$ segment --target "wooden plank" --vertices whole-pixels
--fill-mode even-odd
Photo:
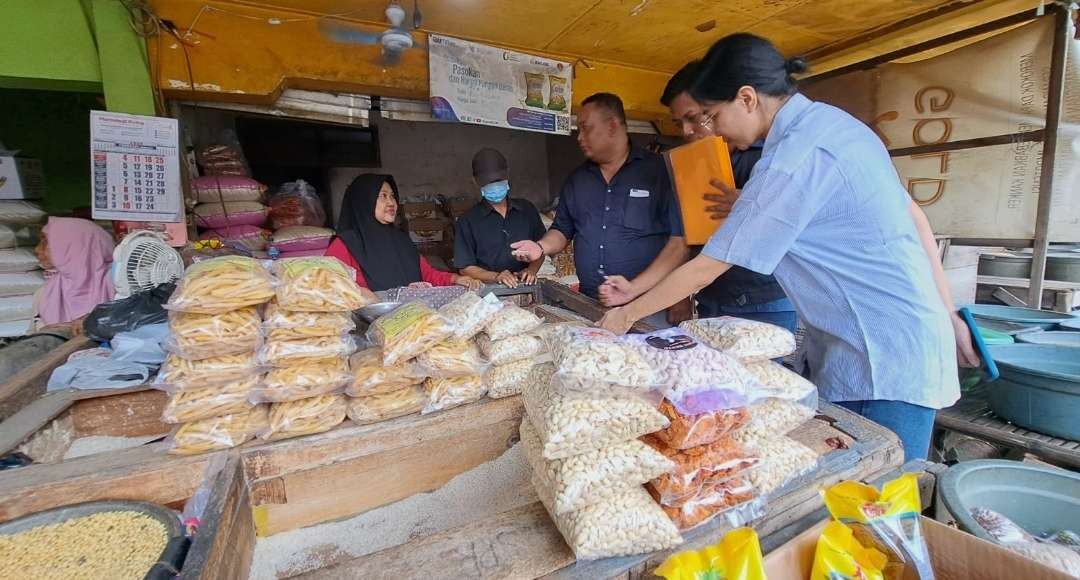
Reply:
[[[1024,308],[1028,306],[1028,304],[1004,288],[999,287],[992,292],[992,296],[1007,306],[1018,307]]]
[[[200,526],[189,551],[179,578],[181,580],[248,580],[256,538],[247,488],[239,456],[232,452],[227,462],[215,479]]]
[[[980,284],[995,286],[1000,286],[1010,288],[1029,288],[1030,284],[1029,279],[984,275],[979,275],[976,280]],[[1080,283],[1076,282],[1047,280],[1044,283],[1044,289],[1049,290],[1076,290],[1080,289]]]
[[[920,145],[889,150],[888,152],[891,157],[898,157],[928,154],[1001,145],[1015,144],[1036,141],[1041,141],[1044,137],[1044,130],[1038,130],[960,140]]]
[[[56,348],[31,366],[24,369],[5,382],[0,384],[0,421],[4,420],[11,416],[46,392],[46,385],[54,369],[64,364],[70,355],[77,351],[96,347],[96,343],[84,336],[77,336]]]
[[[564,285],[545,279],[539,282],[544,303],[562,307],[582,316],[591,321],[597,321],[603,316],[607,309],[597,301],[583,294],[576,292]],[[631,330],[637,332],[648,332],[656,329],[649,324],[639,321],[632,326]]]
[[[1020,449],[1057,465],[1072,469],[1080,469],[1080,449],[1050,444],[1011,431],[1003,421],[981,422],[973,422],[961,417],[955,416],[946,411],[937,413],[936,426],[997,444]]]
[[[76,401],[71,407],[71,411],[76,437],[100,435],[130,437],[164,435],[170,431],[170,426],[161,421],[161,414],[168,397],[164,391],[154,390],[142,390],[133,392],[110,396],[88,398]]]
[[[39,430],[44,427],[70,407],[74,400],[70,389],[51,393],[39,398],[20,410],[0,424],[0,455],[8,453],[26,440]]]

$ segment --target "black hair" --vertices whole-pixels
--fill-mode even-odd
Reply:
[[[681,94],[685,92],[689,92],[697,77],[701,67],[701,61],[695,60],[685,65],[670,78],[663,91],[660,101],[665,107],[670,107],[672,102]]]
[[[732,101],[741,87],[750,86],[760,93],[776,97],[790,96],[797,91],[797,84],[792,75],[807,71],[807,62],[801,57],[785,58],[774,45],[764,38],[746,33],[739,33],[723,37],[711,47],[702,62],[696,79],[690,89],[692,97],[700,101]]]
[[[600,92],[583,99],[582,106],[592,104],[611,112],[621,124],[626,125],[627,121],[624,106],[621,98],[614,94],[605,92]]]

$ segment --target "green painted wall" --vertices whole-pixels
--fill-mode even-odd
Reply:
[[[155,105],[144,41],[133,32],[126,8],[117,0],[92,0],[92,20],[107,108],[111,111],[144,115],[155,115]]]
[[[89,24],[86,6],[81,0],[1,0],[0,5],[0,21],[3,31],[0,35],[0,87],[30,88],[97,92],[101,90],[101,74],[97,46]]]

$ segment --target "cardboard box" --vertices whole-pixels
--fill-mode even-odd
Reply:
[[[42,165],[40,160],[8,155],[0,155],[0,200],[19,200],[40,199],[44,192],[44,177]]]
[[[453,237],[453,226],[450,221],[443,219],[410,219],[408,225],[410,237],[414,243],[419,244],[452,241]]]
[[[922,532],[928,546],[937,580],[977,579],[982,580],[1068,580],[1072,577],[969,534],[946,526],[928,518],[920,517]],[[823,521],[767,555],[764,560],[766,575],[769,580],[805,580],[811,576],[817,541],[827,521]],[[904,580],[915,580],[913,572]]]
[[[407,220],[418,220],[437,219],[446,215],[443,209],[438,203],[431,201],[426,201],[422,202],[406,202],[402,203],[402,209]]]

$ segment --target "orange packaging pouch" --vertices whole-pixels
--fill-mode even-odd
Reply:
[[[733,169],[727,145],[723,138],[712,136],[672,149],[666,153],[666,159],[678,199],[685,232],[686,243],[690,245],[704,245],[724,220],[713,220],[705,209],[716,204],[705,199],[704,194],[712,192],[721,193],[710,182],[716,179],[731,188],[735,189]]]

